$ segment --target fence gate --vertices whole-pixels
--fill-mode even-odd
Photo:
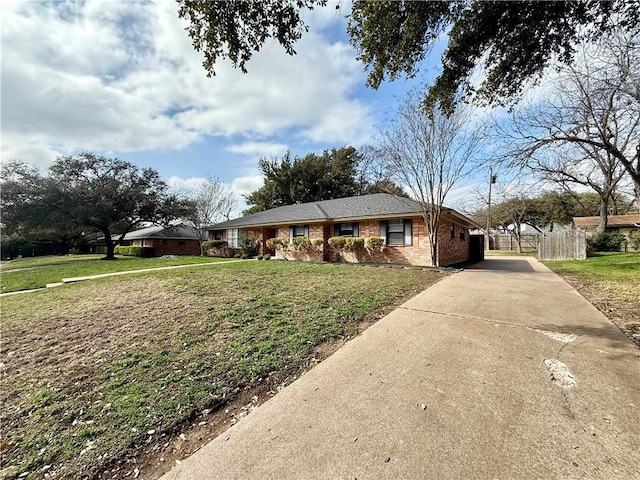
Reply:
[[[538,258],[541,260],[582,260],[586,259],[586,236],[584,231],[580,230],[569,230],[566,231],[546,233],[541,235],[538,247]]]
[[[484,260],[484,251],[485,247],[484,242],[485,239],[484,234],[475,234],[469,236],[469,261],[474,262],[479,262]]]

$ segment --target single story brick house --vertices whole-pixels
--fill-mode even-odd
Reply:
[[[413,200],[384,193],[380,193],[278,207],[220,223],[207,228],[209,240],[227,241],[231,248],[238,248],[244,238],[251,238],[257,243],[259,254],[275,254],[276,258],[293,258],[311,261],[333,261],[386,263],[430,266],[435,264],[431,258],[429,239],[419,203]],[[441,266],[456,264],[470,259],[470,241],[469,228],[479,228],[472,220],[450,208],[444,208],[441,218],[437,255]],[[380,249],[361,249],[357,251],[338,251],[329,245],[329,237],[382,237],[385,245]],[[298,237],[307,237],[313,246],[303,251],[289,250],[271,250],[267,244],[268,239],[283,238],[292,241]]]
[[[127,233],[121,243],[123,245],[149,247],[153,248],[153,256],[174,255],[200,255],[201,251],[196,229],[192,227],[181,224],[173,226],[150,226]],[[121,235],[111,235],[114,241],[119,239]]]
[[[632,234],[640,234],[640,212],[633,213],[628,213],[624,215],[608,215],[606,231],[617,231],[624,234],[629,240]],[[573,224],[575,228],[585,230],[588,234],[596,232],[599,226],[600,218],[599,216],[591,216],[587,217],[573,217]]]

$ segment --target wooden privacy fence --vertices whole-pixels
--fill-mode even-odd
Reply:
[[[566,231],[546,233],[541,235],[538,250],[538,258],[541,260],[582,260],[586,259],[586,236],[584,231],[580,230],[569,230]]]
[[[490,250],[517,250],[517,242],[513,235],[509,234],[495,234],[490,236]],[[532,234],[521,234],[521,245],[523,249],[538,249],[538,235]]]

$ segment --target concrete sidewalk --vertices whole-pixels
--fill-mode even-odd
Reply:
[[[477,266],[447,278],[405,303],[164,476],[162,480],[234,478],[241,479],[405,479],[640,478],[640,352],[616,327],[565,282],[535,259],[522,257],[492,257]]]

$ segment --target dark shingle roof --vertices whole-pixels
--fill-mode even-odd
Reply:
[[[421,211],[419,203],[413,200],[384,193],[374,194],[319,201],[279,207],[226,221],[207,228],[211,230],[242,227],[261,226],[292,223],[331,221],[361,218],[409,215],[419,215]]]
[[[607,219],[607,227],[628,227],[640,224],[640,213],[630,213],[623,215],[609,215]],[[576,227],[590,227],[599,225],[600,217],[598,216],[591,216],[587,217],[573,217],[573,222]]]
[[[154,225],[130,232],[126,233],[124,240],[143,239],[173,239],[184,240],[193,239],[198,240],[198,235],[195,228],[180,224],[180,225],[166,227]],[[115,234],[111,236],[113,240],[117,240],[120,238],[120,234]],[[99,237],[103,239],[105,237]]]

